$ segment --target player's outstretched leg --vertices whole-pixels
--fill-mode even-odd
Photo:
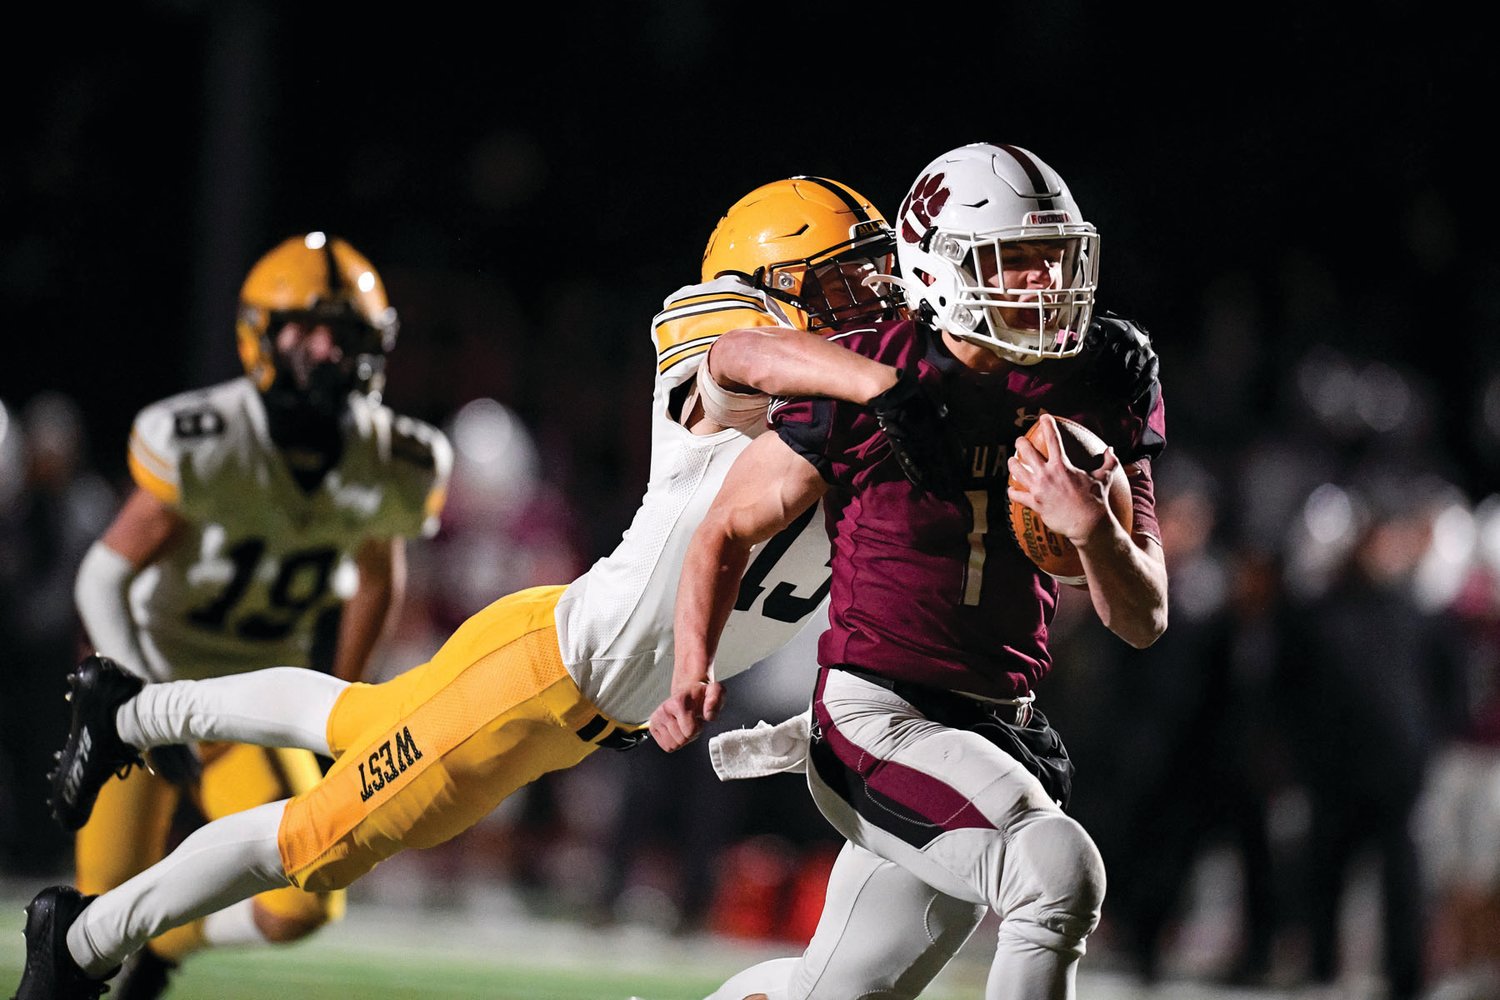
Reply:
[[[59,823],[69,830],[79,829],[88,820],[103,784],[118,770],[142,762],[140,752],[191,742],[212,741],[305,749],[333,757],[325,732],[330,711],[349,683],[318,671],[303,668],[276,667],[213,678],[144,684],[106,657],[91,654],[69,676],[72,721],[68,740],[50,777],[49,801]]]
[[[86,897],[70,886],[52,886],[40,891],[26,908],[26,961],[20,985],[12,1000],[94,1000],[108,990],[107,980],[118,971],[118,966],[97,979],[87,976],[70,955],[67,943],[68,929],[95,897]]]
[[[57,755],[57,765],[49,775],[50,790],[49,805],[54,817],[65,830],[76,831],[88,820],[102,785],[113,775],[143,762],[139,752],[120,738],[115,721],[117,709],[141,690],[145,683],[105,656],[94,654],[85,658],[68,676],[71,716],[70,731],[63,749]]]

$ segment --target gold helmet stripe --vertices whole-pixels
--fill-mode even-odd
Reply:
[[[344,277],[334,250],[335,239],[329,238],[322,247],[325,264],[327,268],[327,286],[330,299],[336,301],[343,295]]]

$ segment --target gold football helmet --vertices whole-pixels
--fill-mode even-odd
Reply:
[[[246,372],[264,393],[278,378],[273,340],[283,324],[293,320],[327,324],[334,329],[336,341],[354,365],[354,383],[357,389],[378,397],[383,386],[385,356],[394,346],[399,325],[396,312],[389,304],[383,282],[369,261],[346,241],[317,231],[286,239],[260,259],[249,272],[241,288],[237,325],[238,350]]]
[[[796,325],[813,330],[894,317],[898,304],[884,283],[864,283],[870,275],[890,273],[895,245],[893,232],[880,212],[868,200],[848,186],[825,178],[799,175],[761,186],[734,203],[720,220],[705,249],[702,266],[704,282],[731,273],[792,308]]]

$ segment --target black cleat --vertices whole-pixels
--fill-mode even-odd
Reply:
[[[67,930],[95,897],[85,897],[71,886],[51,886],[39,892],[25,909],[26,962],[20,984],[12,1000],[94,1000],[110,990],[106,980],[119,971],[119,966],[97,979],[86,976],[72,957],[67,946]]]
[[[145,683],[106,657],[94,654],[85,658],[67,677],[71,707],[70,731],[64,747],[56,756],[57,765],[49,774],[50,793],[48,802],[54,817],[65,830],[76,831],[88,820],[100,790],[112,774],[126,774],[129,768],[143,763],[139,751],[120,740],[115,723],[115,714],[118,708],[142,689]]]
[[[162,958],[148,946],[142,948],[124,963],[122,972],[114,982],[112,994],[117,1000],[157,1000],[166,993],[170,976],[177,968],[179,964]]]

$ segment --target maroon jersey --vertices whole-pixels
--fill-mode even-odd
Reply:
[[[812,463],[831,487],[824,504],[833,549],[829,628],[819,639],[820,664],[851,666],[902,681],[1003,699],[1027,694],[1051,668],[1046,639],[1058,598],[1058,584],[1025,557],[1009,532],[1006,461],[1016,440],[1043,411],[1078,421],[1113,446],[1121,462],[1141,465],[1133,488],[1134,531],[1157,534],[1148,463],[1164,446],[1164,415],[1154,354],[1143,331],[1109,314],[1096,318],[1079,356],[991,373],[974,371],[955,359],[938,335],[920,321],[896,321],[845,331],[833,338],[860,354],[904,369],[915,368],[921,384],[945,401],[965,446],[969,467],[962,497],[947,500],[914,488],[904,476],[869,409],[821,397],[777,400],[768,420],[783,440]]]

